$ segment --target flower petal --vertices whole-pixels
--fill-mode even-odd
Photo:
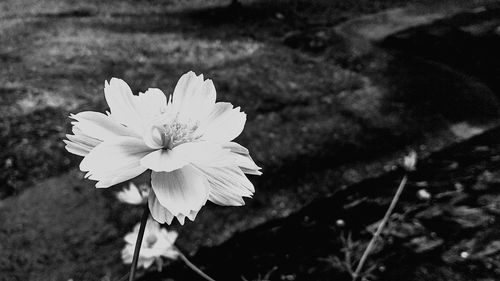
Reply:
[[[210,185],[210,193],[209,200],[216,204],[228,206],[237,206],[244,205],[243,197],[252,197],[255,191],[253,185],[238,167],[206,167],[196,166],[207,178]]]
[[[185,216],[190,215],[191,211],[198,211],[206,202],[209,192],[209,185],[207,179],[198,171],[190,165],[171,172],[152,172],[151,181],[153,190],[157,198],[161,205],[169,210],[172,214],[176,216],[180,214]]]
[[[220,144],[212,142],[204,141],[200,141],[196,142],[186,143],[173,148],[176,149],[182,149],[186,155],[189,155],[188,160],[192,163],[208,167],[220,167],[231,166],[235,164],[235,160],[231,153],[230,149],[223,148]]]
[[[234,193],[229,192],[222,190],[224,189],[216,188],[212,188],[210,192],[209,198],[208,200],[216,204],[223,206],[241,206],[245,205],[245,203],[242,197]]]
[[[149,88],[145,93],[141,93],[137,96],[133,96],[134,105],[137,111],[141,117],[141,119],[145,121],[150,120],[159,115],[163,113],[167,110],[167,100],[165,95],[160,89],[154,88]]]
[[[178,236],[178,234],[175,230],[169,231],[168,232],[165,228],[161,228],[163,229],[160,229],[160,236],[167,241],[169,245],[173,245],[175,242]]]
[[[131,264],[132,262],[133,256],[134,246],[129,244],[124,247],[121,252],[122,261],[126,264]]]
[[[170,225],[173,221],[174,215],[161,205],[153,191],[149,193],[148,203],[149,209],[154,220],[155,220],[160,223],[166,223]]]
[[[62,141],[66,144],[65,149],[69,152],[79,156],[86,156],[93,148],[94,147],[89,147],[84,144],[78,143],[73,142],[68,140],[64,140]]]
[[[246,120],[246,114],[240,111],[239,107],[233,109],[233,106],[229,103],[224,103],[220,102],[216,103],[211,113],[207,117],[196,131],[195,134],[200,135],[203,140],[206,140],[218,142],[228,142],[240,135],[244,127]]]
[[[151,215],[157,222],[162,223],[166,223],[170,225],[172,222],[174,217],[176,217],[180,224],[183,225],[185,220],[186,216],[180,214],[175,216],[166,208],[161,205],[153,191],[151,192],[149,194],[148,202]],[[191,211],[187,217],[192,221],[194,221],[199,211]],[[168,239],[173,243],[177,237],[177,233],[175,233],[175,237],[170,234],[173,232],[169,232]]]
[[[192,221],[194,221],[199,211],[191,211],[187,216],[180,214],[176,217],[180,224],[183,225],[186,217]]]
[[[141,165],[150,169],[156,172],[170,172],[176,170],[185,166],[189,164],[189,161],[186,155],[181,150],[177,149],[169,150],[160,149],[150,153],[144,157],[140,161]]]
[[[143,134],[143,140],[145,144],[152,148],[156,149],[160,149],[163,148],[165,140],[165,136],[164,136],[159,128],[155,123],[154,125],[154,120],[151,121],[151,122],[145,125],[145,128]]]
[[[106,188],[131,179],[141,174],[147,170],[147,168],[140,166],[136,166],[135,164],[131,167],[125,168],[121,170],[116,170],[112,172],[98,176],[94,175],[90,175],[89,179],[98,180],[95,186],[98,188]]]
[[[109,106],[112,117],[122,124],[132,129],[137,133],[141,134],[143,129],[141,116],[136,107],[133,93],[127,83],[120,79],[112,78],[109,83],[106,80],[104,90],[105,94],[105,98]]]
[[[109,116],[98,112],[86,111],[69,116],[76,121],[72,123],[74,125],[73,130],[75,133],[75,135],[81,134],[98,140],[103,141],[120,136],[126,136],[139,137],[139,135],[135,133],[128,128],[122,125]]]
[[[132,178],[140,174],[147,168],[140,166],[140,159],[153,150],[145,145],[141,139],[130,137],[120,137],[103,142],[97,146],[84,158],[80,164],[81,171],[88,171],[89,178],[95,180],[103,181],[98,187],[106,187]]]
[[[173,97],[173,102],[172,104],[175,111],[178,112],[181,119],[202,120],[211,112],[216,100],[216,91],[212,81],[203,79],[203,75],[196,76],[194,72],[190,71],[182,76],[179,80],[174,90]]]
[[[75,135],[71,135],[67,134],[66,136],[68,139],[68,141],[77,144],[81,145],[89,149],[90,150],[102,142],[102,140],[94,138],[79,132],[75,129],[74,131],[76,132]]]
[[[231,151],[232,152],[243,155],[249,155],[249,150],[243,146],[235,142],[228,142],[222,145],[224,146],[222,147],[230,149]]]
[[[104,140],[115,138],[121,136],[137,136],[133,131],[118,123],[110,117],[104,114],[90,111],[87,111],[69,116],[77,121],[72,122],[73,126],[72,130],[75,135],[65,135],[69,139],[65,141],[67,150],[72,153],[81,156],[86,156],[90,151]]]
[[[119,202],[135,205],[139,205],[143,203],[145,203],[145,199],[148,195],[142,193],[143,191],[138,188],[133,182],[130,182],[128,186],[129,187],[122,188],[122,190],[115,194]]]
[[[170,248],[164,250],[160,255],[169,259],[175,260],[178,259],[179,255],[179,253],[175,248],[171,247],[168,247]]]
[[[151,266],[155,259],[155,257],[149,253],[148,249],[142,249],[141,247],[141,250],[138,261],[137,267],[140,268],[142,267],[146,269]],[[122,261],[126,264],[131,264],[133,259],[134,247],[135,241],[134,244],[128,244],[123,248],[121,253]]]
[[[191,163],[193,163],[212,167],[229,166],[234,164],[236,160],[230,152],[230,149],[223,149],[219,144],[202,141],[200,142],[191,142],[178,145],[172,149],[166,150],[162,149],[152,152],[141,159],[141,165],[157,172],[170,172],[183,167]]]
[[[146,257],[142,256],[144,257],[140,257],[138,263],[140,264],[139,268],[142,264],[142,267],[146,269],[150,267],[153,263],[155,260],[155,258],[150,257]]]
[[[260,167],[256,165],[252,158],[250,157],[248,149],[234,142],[230,142],[222,145],[223,149],[224,148],[230,149],[234,158],[235,164],[246,174],[261,175]]]

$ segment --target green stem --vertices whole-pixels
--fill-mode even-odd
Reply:
[[[133,258],[130,270],[129,279],[127,280],[131,281],[134,281],[137,267],[138,259],[142,242],[144,234],[147,221],[149,217],[149,208],[147,204],[146,203],[141,220],[141,222],[137,239],[134,251]]]
[[[407,175],[405,174],[394,196],[390,205],[376,231],[363,254],[359,263],[355,271],[352,276],[353,281],[357,280],[361,272],[362,268],[374,246],[376,241],[380,235],[394,209],[395,206],[398,201],[401,194],[407,181]]]

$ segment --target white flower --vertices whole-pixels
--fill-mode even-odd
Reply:
[[[416,152],[412,150],[408,155],[404,157],[404,168],[409,172],[414,171],[416,170],[417,154]]]
[[[118,200],[124,203],[135,205],[146,203],[149,193],[150,188],[147,184],[142,184],[138,187],[132,182],[130,182],[128,187],[123,188],[121,191],[116,194]]]
[[[202,75],[196,76],[192,71],[181,77],[169,99],[160,89],[150,89],[136,96],[124,81],[114,78],[105,83],[105,97],[111,111],[107,114],[88,111],[73,115],[73,135],[67,135],[66,148],[69,152],[85,157],[80,164],[80,169],[86,173],[87,178],[98,181],[96,187],[105,188],[133,178],[150,169],[152,190],[149,195],[148,202],[153,218],[161,223],[166,222],[170,224],[175,216],[182,225],[186,217],[193,220],[203,205],[209,200],[219,205],[234,206],[245,205],[243,197],[251,197],[254,192],[254,187],[244,174],[261,175],[260,169],[251,158],[247,149],[232,141],[242,132],[247,115],[227,102],[216,102],[216,90],[211,80],[204,80]]]
[[[174,260],[178,258],[178,252],[174,246],[175,241],[178,235],[178,233],[174,231],[168,231],[160,226],[155,220],[148,219],[145,230],[138,260],[138,267],[149,268],[156,260],[161,266],[161,257],[165,257]],[[134,228],[133,232],[127,234],[124,238],[127,244],[126,244],[121,253],[123,262],[126,264],[131,264],[133,259],[133,255],[137,238],[139,232],[140,224],[137,224]]]
[[[427,200],[431,199],[432,195],[425,189],[419,189],[417,193],[417,197],[421,200]]]

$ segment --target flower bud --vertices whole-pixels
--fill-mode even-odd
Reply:
[[[413,149],[408,155],[404,157],[404,167],[407,172],[415,171],[416,169],[417,158],[417,154]]]

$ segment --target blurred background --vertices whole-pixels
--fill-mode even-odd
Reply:
[[[366,280],[500,280],[499,175],[500,57],[500,2],[491,0],[434,1],[430,0],[184,0],[2,0],[0,8],[0,280],[117,280],[129,270],[121,261],[122,238],[139,221],[142,208],[123,205],[114,198],[121,186],[97,191],[77,168],[81,158],[65,152],[63,139],[70,130],[69,114],[88,110],[104,112],[107,108],[103,93],[104,81],[114,77],[124,79],[136,93],[155,86],[170,94],[180,76],[191,69],[214,81],[219,101],[230,101],[248,113],[247,127],[237,141],[248,148],[264,175],[250,178],[256,187],[256,195],[243,207],[221,207],[208,203],[194,222],[168,227],[179,231],[178,246],[215,280],[351,280],[344,264],[347,232],[358,248],[369,240],[371,226],[381,218],[403,173],[399,166],[407,150],[414,149],[422,159],[393,221],[371,263],[373,269]],[[141,274],[142,280],[199,280],[181,262],[171,262],[160,273],[153,270]],[[133,182],[148,182],[147,174]]]

